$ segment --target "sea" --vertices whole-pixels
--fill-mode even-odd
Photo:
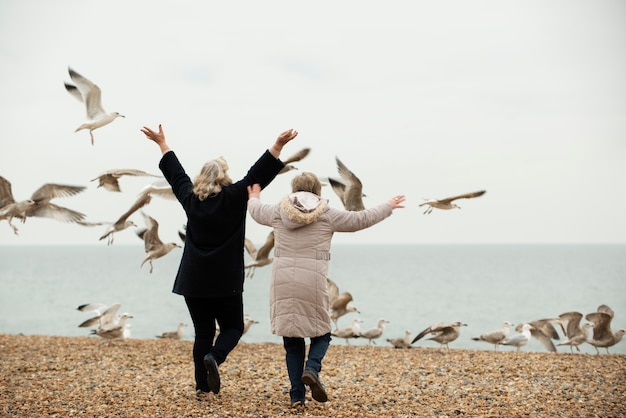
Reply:
[[[433,324],[460,321],[466,324],[457,340],[449,344],[449,349],[494,350],[493,345],[471,339],[481,334],[498,329],[505,320],[517,324],[547,318],[555,318],[568,311],[577,311],[585,315],[595,311],[600,304],[608,305],[616,312],[610,327],[614,330],[626,328],[626,245],[622,244],[396,244],[392,245],[356,244],[333,244],[328,276],[339,286],[340,292],[350,292],[358,311],[339,318],[338,328],[349,327],[355,317],[362,320],[361,329],[375,328],[380,318],[386,320],[383,336],[371,343],[377,347],[393,347],[385,340],[402,336],[408,330],[412,337]],[[183,299],[171,291],[182,251],[178,249],[155,262],[152,274],[147,263],[140,268],[144,256],[143,245],[114,245],[109,246],[91,245],[69,246],[0,246],[0,333],[57,336],[89,336],[92,329],[77,326],[93,315],[77,310],[77,306],[88,303],[121,304],[120,312],[131,313],[131,339],[153,339],[167,331],[174,331],[180,322],[187,324],[183,339],[192,341],[195,333]],[[281,343],[283,339],[271,333],[269,321],[269,288],[271,265],[258,269],[245,283],[244,312],[257,321],[241,339],[246,343]],[[359,346],[369,344],[367,340],[333,338],[332,344]],[[413,343],[414,347],[439,349],[439,344],[425,338]],[[546,352],[545,348],[533,339],[521,352]],[[613,354],[626,354],[626,338],[608,350]],[[580,348],[582,353],[595,354],[595,348],[585,343]],[[557,346],[558,353],[570,353],[569,346]],[[515,351],[513,347],[502,346],[498,350]],[[555,344],[565,341],[560,330],[561,337]]]

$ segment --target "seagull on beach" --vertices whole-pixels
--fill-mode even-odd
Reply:
[[[123,339],[130,338],[130,324],[126,323],[126,320],[134,317],[128,313],[124,313],[119,316],[117,323],[110,323],[100,326],[96,329],[91,331],[90,335],[97,335],[103,338],[108,339]]]
[[[78,222],[84,219],[85,215],[79,212],[63,207],[57,205],[50,202],[54,198],[66,197],[75,195],[85,190],[85,186],[78,186],[49,183],[44,184],[33,193],[29,199],[18,201],[13,198],[11,183],[3,177],[0,176],[0,220],[6,219],[14,234],[18,236],[18,229],[12,223],[12,218],[18,218],[25,222],[27,217],[42,217],[55,219],[64,222]]]
[[[160,177],[160,176],[148,173],[144,171],[135,169],[112,169],[114,170],[109,170],[95,178],[90,181],[99,180],[98,188],[101,187],[109,191],[116,192],[120,192],[121,190],[119,184],[119,178],[123,176],[137,176],[156,177]]]
[[[97,315],[81,323],[78,327],[92,327],[97,325],[96,329],[91,330],[90,335],[97,335],[105,339],[130,338],[130,325],[124,321],[134,317],[128,313],[124,313],[119,316],[117,313],[121,305],[116,303],[109,306],[102,303],[90,303],[78,306],[77,310],[84,312],[90,312]]]
[[[158,232],[158,222],[152,217],[142,211],[142,212],[147,228],[137,231],[137,235],[144,241],[144,248],[147,255],[142,262],[140,266],[141,267],[148,261],[150,265],[149,273],[153,273],[153,260],[160,258],[168,254],[175,248],[181,248],[181,246],[175,242],[163,243],[159,237]]]
[[[531,338],[531,331],[534,327],[528,323],[524,323],[521,328],[521,332],[501,342],[500,344],[510,346],[516,347],[516,351],[520,351],[521,347],[526,346],[529,342]]]
[[[461,208],[456,204],[452,202],[459,199],[465,199],[478,197],[483,195],[487,192],[484,190],[480,190],[482,191],[473,192],[459,195],[442,199],[437,200],[433,199],[425,199],[426,201],[420,204],[420,207],[428,204],[428,208],[424,212],[424,214],[430,214],[434,208],[442,209],[447,210],[455,208]]]
[[[558,352],[552,340],[558,340],[561,338],[553,324],[559,321],[551,318],[543,319],[526,322],[527,324],[531,325],[530,334],[531,332],[531,337],[535,338],[545,349],[551,352]],[[517,332],[521,332],[525,323],[519,323],[515,329]]]
[[[345,339],[347,344],[350,346],[349,339],[356,338],[360,338],[360,325],[363,321],[357,318],[354,318],[351,327],[340,329],[336,329],[331,331],[331,335],[336,337]]]
[[[411,347],[410,331],[406,330],[405,331],[404,337],[400,337],[386,340],[388,342],[395,348],[399,349],[404,348],[411,348],[412,346]]]
[[[72,69],[68,68],[69,76],[75,84],[64,83],[67,91],[78,100],[85,105],[87,116],[89,120],[78,127],[75,132],[85,129],[89,129],[91,140],[91,144],[94,145],[94,140],[93,131],[112,122],[119,117],[126,117],[116,112],[106,112],[103,107],[101,101],[101,89],[95,84]]]
[[[247,271],[246,277],[253,278],[256,268],[272,264],[273,258],[269,257],[270,252],[274,246],[274,231],[272,230],[268,235],[265,242],[262,247],[257,250],[255,245],[247,238],[245,238],[244,245],[246,250],[253,260],[244,266]]]
[[[109,245],[113,244],[114,238],[114,233],[122,231],[130,227],[135,227],[137,226],[132,220],[128,219],[134,212],[151,202],[151,194],[141,194],[138,198],[128,210],[124,213],[113,223],[108,223],[108,226],[104,233],[98,240],[102,240],[108,237],[107,244]]]
[[[514,326],[510,321],[505,321],[500,329],[485,333],[477,337],[472,338],[472,340],[477,341],[483,341],[494,345],[494,350],[497,350],[498,345],[508,337],[509,331],[509,327]]]
[[[449,350],[448,343],[457,339],[460,335],[460,330],[462,326],[467,326],[467,324],[458,321],[450,323],[439,323],[426,328],[417,335],[411,342],[412,344],[419,340],[427,334],[432,334],[433,336],[427,339],[440,343],[440,351],[444,346]]]
[[[179,340],[182,339],[183,334],[184,330],[184,327],[186,327],[186,324],[182,323],[179,323],[177,329],[174,331],[163,332],[160,336],[156,336],[157,338],[168,339],[175,339]]]
[[[384,329],[385,324],[390,322],[384,319],[380,319],[377,324],[376,328],[374,328],[360,332],[359,335],[361,338],[365,338],[369,340],[367,344],[375,344],[374,340],[382,336]]]
[[[255,324],[258,324],[259,322],[253,319],[247,314],[244,317],[244,326],[243,333],[242,335],[247,333],[251,326]]]
[[[609,354],[609,348],[621,341],[626,332],[626,330],[622,329],[612,333],[610,325],[614,315],[614,311],[606,305],[600,305],[597,309],[597,311],[586,315],[585,318],[593,324],[593,335],[591,339],[586,341],[595,348],[597,354],[599,354],[599,347],[606,349],[607,354]]]
[[[558,346],[569,345],[572,352],[574,347],[580,352],[578,346],[587,341],[589,328],[593,327],[593,324],[586,324],[581,326],[581,321],[583,317],[582,313],[574,311],[570,311],[559,315],[559,318],[554,320],[553,323],[560,325],[564,335],[567,339],[565,342],[558,344]]]
[[[352,312],[360,313],[356,307],[350,304],[353,300],[352,295],[348,292],[339,293],[339,289],[336,283],[329,278],[327,278],[327,282],[329,297],[330,313],[331,319],[334,323],[337,329],[337,322],[340,317]]]
[[[283,159],[284,166],[279,172],[278,174],[282,174],[292,170],[298,170],[292,163],[297,162],[301,160],[307,156],[310,152],[310,148],[304,148],[295,154],[291,156],[284,160]]]
[[[336,157],[336,161],[338,170],[341,180],[334,179],[329,177],[328,180],[333,190],[339,197],[345,209],[349,211],[360,211],[365,209],[362,198],[365,196],[362,191],[362,184],[360,180],[353,172],[348,169],[338,157]]]

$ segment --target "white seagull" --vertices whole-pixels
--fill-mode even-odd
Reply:
[[[484,190],[480,190],[482,191],[473,192],[437,200],[435,199],[427,200],[419,205],[420,207],[426,205],[430,206],[424,211],[424,214],[430,214],[434,208],[442,209],[447,210],[461,207],[454,203],[453,202],[458,199],[465,199],[478,197],[483,195],[487,192]]]
[[[363,321],[357,318],[354,318],[352,324],[352,326],[348,328],[338,329],[333,330],[330,334],[336,337],[345,339],[347,344],[350,346],[349,339],[354,338],[360,338],[360,325]]]
[[[531,331],[534,327],[528,323],[524,323],[521,328],[521,332],[501,342],[500,344],[510,346],[516,347],[516,351],[520,352],[520,348],[528,344],[531,338]]]
[[[92,146],[94,142],[93,130],[101,127],[113,122],[117,117],[125,117],[117,112],[106,112],[103,108],[101,101],[101,89],[95,84],[70,68],[68,68],[69,76],[75,84],[64,83],[67,91],[78,100],[85,105],[87,116],[89,120],[78,127],[75,132],[85,129],[89,129]]]
[[[22,201],[15,201],[12,192],[11,183],[0,175],[0,220],[7,219],[9,225],[17,236],[18,230],[12,223],[12,218],[18,218],[25,222],[27,217],[43,217],[55,219],[64,222],[78,222],[84,220],[85,215],[79,212],[53,204],[49,201],[55,198],[71,196],[75,195],[85,190],[85,186],[75,186],[49,183],[45,184],[39,188],[32,194],[30,198]]]

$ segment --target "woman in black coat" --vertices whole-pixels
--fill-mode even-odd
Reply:
[[[185,244],[182,257],[172,291],[184,297],[196,331],[193,350],[197,398],[203,398],[210,392],[217,394],[221,388],[218,367],[237,344],[243,333],[243,303],[245,223],[248,197],[247,186],[257,183],[264,187],[270,183],[284,166],[279,156],[283,146],[296,137],[298,132],[291,129],[280,134],[273,145],[256,161],[241,180],[233,182],[228,174],[228,165],[224,159],[220,158],[207,162],[193,181],[186,173],[175,154],[168,146],[161,124],[157,132],[145,126],[141,131],[159,146],[162,156],[159,166],[186,214],[187,220]],[[215,343],[216,321],[221,329]]]

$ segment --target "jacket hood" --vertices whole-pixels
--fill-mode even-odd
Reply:
[[[290,194],[283,199],[280,204],[280,216],[285,226],[290,229],[295,229],[307,225],[316,221],[328,208],[328,200],[324,199],[313,193],[301,191]]]

